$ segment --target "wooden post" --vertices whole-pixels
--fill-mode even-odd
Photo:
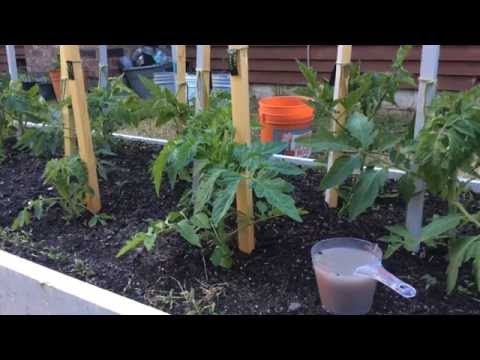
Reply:
[[[63,104],[65,105],[62,108],[63,125],[64,131],[64,153],[66,157],[71,156],[77,153],[77,149],[75,129],[75,125],[70,105]],[[65,51],[65,47],[61,46],[60,49],[60,59],[61,81],[61,100],[64,101],[68,96],[68,71],[66,61]]]
[[[415,136],[416,138],[424,125],[425,119],[425,110],[431,103],[436,91],[436,83],[437,79],[440,54],[440,45],[423,45],[422,50],[422,56],[419,83],[415,123]],[[420,236],[423,223],[424,193],[425,185],[421,180],[416,180],[416,194],[409,202],[407,207],[406,226],[412,235],[417,241],[417,249],[419,248],[420,242]]]
[[[99,212],[101,208],[100,194],[99,189],[95,156],[91,134],[91,130],[85,88],[84,76],[80,56],[80,50],[78,45],[61,45],[61,63],[65,62],[67,68],[68,84],[68,92],[71,96],[73,112],[77,137],[79,148],[79,155],[86,165],[88,174],[88,183],[94,194],[87,197],[86,201],[88,209],[95,213]]]
[[[248,59],[248,45],[229,45],[229,49],[236,49],[238,56],[238,75],[231,77],[232,118],[235,129],[236,142],[244,144],[250,144],[251,140],[250,119],[249,94]],[[240,230],[238,234],[238,244],[240,251],[249,254],[255,249],[254,225],[245,226],[245,221],[242,221],[242,217],[246,217],[250,221],[254,217],[253,206],[253,196],[249,182],[244,180],[240,184],[236,196],[236,200],[238,215],[237,220]]]
[[[346,96],[348,92],[349,73],[348,66],[351,62],[352,45],[339,45],[337,51],[336,75],[335,80],[334,95],[334,99],[340,99]],[[341,129],[337,122],[343,125],[346,121],[346,117],[345,110],[342,105],[338,104],[335,110],[336,122],[333,122],[333,131],[337,132]],[[330,208],[336,208],[338,205],[338,192],[336,188],[326,190],[325,200]],[[328,160],[328,171],[332,167],[335,161],[339,156],[339,154],[335,152],[330,152]]]
[[[98,86],[104,89],[107,85],[108,79],[108,46],[106,45],[101,45],[98,47],[99,57],[99,81]]]
[[[208,101],[210,86],[210,45],[197,45],[196,62],[197,81],[196,84],[197,91],[196,92],[196,112],[200,111],[204,109],[208,106]]]
[[[6,45],[6,50],[8,66],[8,69],[11,81],[14,81],[18,80],[18,74],[16,56],[15,50],[15,46],[13,45]]]
[[[174,53],[174,57],[176,77],[176,85],[177,99],[185,104],[187,102],[187,98],[186,79],[185,75],[186,73],[186,45],[174,45],[173,48],[175,49]]]

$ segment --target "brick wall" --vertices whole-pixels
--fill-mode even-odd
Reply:
[[[25,57],[27,72],[34,74],[45,74],[52,68],[59,50],[58,45],[25,45]],[[80,48],[82,63],[88,86],[95,86],[98,82],[98,45],[81,45]],[[109,76],[115,76],[120,75],[119,58],[132,52],[132,51],[140,45],[108,45],[109,72]]]
[[[27,71],[32,74],[45,73],[49,71],[53,64],[55,60],[58,49],[55,45],[25,45],[24,48],[26,64]]]

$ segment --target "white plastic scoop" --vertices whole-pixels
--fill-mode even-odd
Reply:
[[[416,289],[396,277],[385,269],[379,260],[379,262],[359,267],[358,267],[354,273],[354,275],[363,276],[369,277],[378,281],[390,288],[405,298],[412,298],[416,296]]]

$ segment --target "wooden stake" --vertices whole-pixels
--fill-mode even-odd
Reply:
[[[249,94],[248,59],[248,45],[229,45],[229,49],[237,49],[238,53],[238,76],[231,76],[232,117],[235,130],[236,142],[244,144],[250,144],[251,140],[250,119]],[[253,195],[248,181],[243,180],[240,184],[236,196],[237,210],[239,214],[237,218],[237,222],[240,229],[238,235],[238,244],[240,251],[249,254],[255,249],[254,225],[245,226],[245,216],[249,221],[254,217],[253,206]]]
[[[176,75],[176,83],[177,99],[185,104],[187,102],[186,79],[185,75],[186,73],[186,45],[175,45],[175,53]]]
[[[78,152],[77,147],[76,140],[75,127],[71,106],[65,104],[62,108],[62,112],[64,132],[64,152],[65,156],[72,156]],[[68,71],[66,61],[65,51],[65,47],[61,46],[60,49],[60,59],[61,81],[61,100],[64,101],[68,96]]]
[[[100,194],[99,189],[96,165],[96,161],[91,134],[90,122],[86,97],[84,77],[80,56],[80,50],[78,45],[61,45],[61,56],[63,55],[62,63],[65,62],[67,66],[68,84],[68,91],[71,97],[76,131],[79,148],[79,153],[81,158],[86,164],[88,175],[88,183],[94,194],[87,197],[86,201],[88,209],[95,213],[99,212],[101,208]]]
[[[335,100],[340,99],[346,96],[348,92],[349,71],[347,65],[351,64],[352,45],[339,45],[337,54],[336,75],[335,79],[334,96]],[[336,123],[345,124],[346,118],[345,109],[339,103],[335,110],[336,121],[333,122],[333,131],[337,132],[341,130],[341,127]],[[338,193],[337,189],[333,188],[327,190],[325,196],[325,200],[330,208],[336,208],[338,205]],[[334,152],[329,153],[328,166],[328,171],[332,167],[335,161],[339,156],[340,154]]]
[[[204,109],[208,106],[208,101],[210,86],[210,45],[197,45],[196,64],[197,80],[196,89],[197,87],[196,96],[196,112],[200,111]]]

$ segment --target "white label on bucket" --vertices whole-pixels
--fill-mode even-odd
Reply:
[[[295,129],[291,130],[273,129],[273,141],[278,142],[286,142],[289,144],[287,148],[283,153],[283,155],[299,157],[311,157],[311,149],[307,147],[296,144],[296,140],[305,138],[310,137],[312,133],[311,129],[307,128],[305,129]]]

